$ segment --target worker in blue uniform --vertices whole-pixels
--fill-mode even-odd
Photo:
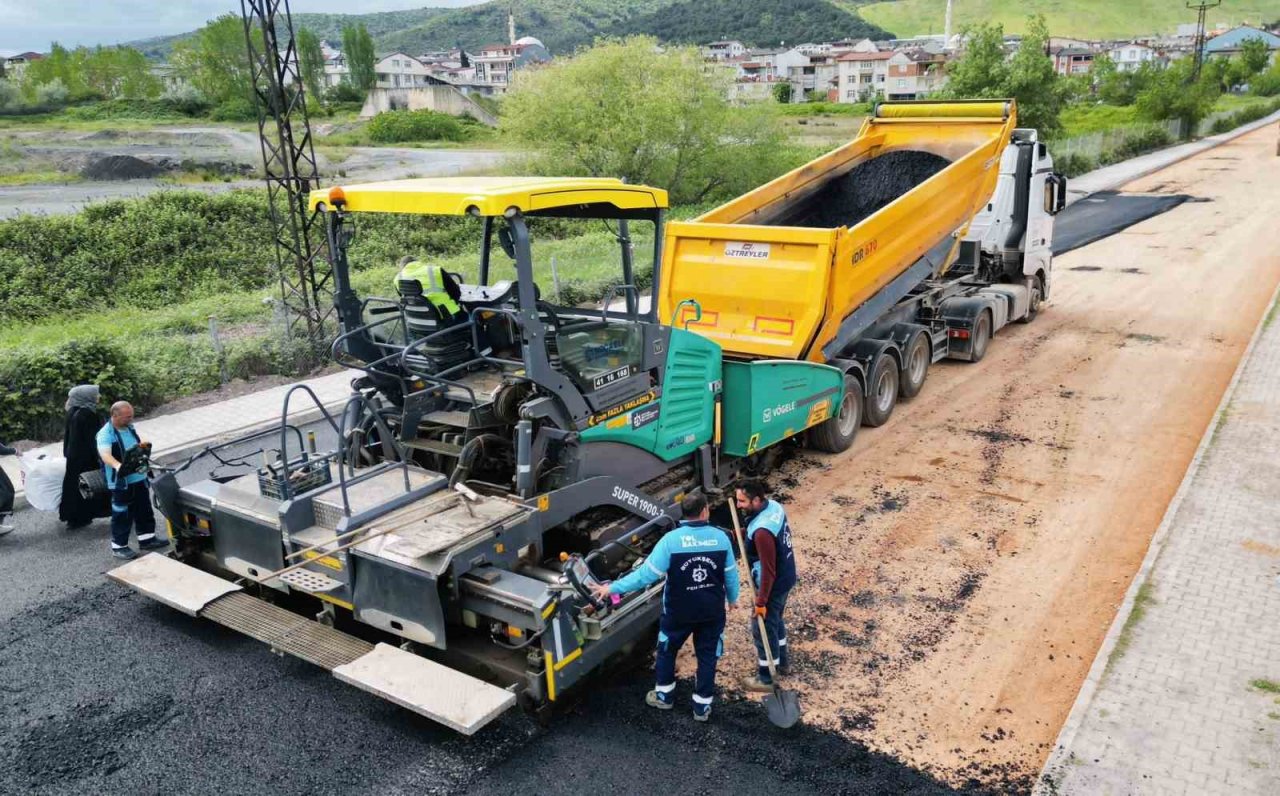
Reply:
[[[130,530],[136,528],[139,547],[143,550],[161,550],[169,547],[169,540],[157,537],[155,530],[156,524],[151,504],[145,459],[128,455],[138,447],[149,452],[150,444],[141,440],[133,424],[134,409],[128,402],[119,401],[111,406],[109,420],[96,434],[96,445],[104,467],[106,482],[111,498],[111,554],[117,558],[131,560],[139,555],[129,546]],[[135,463],[130,468],[125,465],[127,458]]]
[[[680,501],[684,521],[660,540],[647,558],[626,575],[610,584],[598,584],[593,591],[602,599],[643,589],[665,577],[662,614],[660,618],[656,659],[655,688],[645,696],[647,705],[669,711],[674,705],[676,655],[686,640],[692,636],[697,660],[693,712],[695,720],[707,721],[710,717],[714,693],[717,662],[723,650],[723,635],[727,609],[737,602],[739,588],[738,569],[728,536],[723,530],[709,524],[709,510],[706,497],[694,492]]]
[[[741,483],[734,494],[737,507],[747,518],[745,547],[752,577],[757,589],[754,616],[763,617],[769,650],[772,654],[774,667],[783,675],[789,672],[790,665],[784,612],[789,595],[797,581],[796,564],[791,531],[784,508],[776,501],[768,498],[766,488],[761,481],[749,480]],[[769,668],[765,647],[760,638],[760,623],[752,618],[751,629],[758,655],[758,671],[756,676],[746,678],[742,684],[748,691],[771,692],[775,688]]]

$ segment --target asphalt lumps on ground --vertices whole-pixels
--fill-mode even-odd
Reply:
[[[803,207],[781,222],[785,225],[824,228],[844,226],[852,227],[889,204],[949,165],[951,161],[932,153],[913,150],[905,150],[886,153],[859,164],[847,174],[831,181],[804,203]]]
[[[424,718],[335,681],[326,672],[296,659],[272,655],[266,646],[207,621],[193,619],[106,582],[66,593],[0,623],[0,682],[7,697],[0,704],[0,793],[242,792],[264,788],[283,793],[338,793],[376,789],[385,793],[576,793],[587,787],[621,793],[653,792],[653,775],[679,762],[681,779],[660,784],[666,793],[889,793],[928,794],[957,792],[933,776],[831,731],[803,725],[784,731],[771,726],[758,702],[739,696],[726,681],[709,725],[695,723],[689,711],[692,682],[680,680],[677,710],[659,713],[643,703],[652,681],[652,656],[642,652],[629,659],[629,665],[593,678],[552,713],[546,727],[514,709],[472,738],[461,737]],[[854,710],[849,722],[864,727],[871,719]]]

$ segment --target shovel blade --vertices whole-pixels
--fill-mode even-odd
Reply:
[[[773,693],[767,695],[762,699],[768,719],[776,726],[783,728],[790,728],[800,720],[801,714],[798,696],[797,692],[780,689],[776,689]]]

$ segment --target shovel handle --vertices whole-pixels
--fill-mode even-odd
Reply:
[[[732,496],[728,502],[743,567],[745,573],[753,609],[757,598],[757,594],[746,553],[744,537],[737,511],[735,501]],[[761,642],[765,652],[766,662],[776,690],[778,678],[774,661],[773,652],[768,639],[764,618],[757,615],[756,620],[758,624]]]

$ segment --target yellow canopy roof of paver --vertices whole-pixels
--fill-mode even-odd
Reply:
[[[378,212],[435,215],[462,215],[475,206],[481,215],[499,216],[512,207],[528,212],[582,204],[609,203],[623,210],[664,208],[668,206],[667,192],[661,189],[624,183],[614,178],[479,177],[456,177],[452,178],[422,178],[338,186],[345,198],[345,209],[354,212]],[[313,210],[321,203],[329,204],[331,187],[312,191],[309,196],[309,205]]]

